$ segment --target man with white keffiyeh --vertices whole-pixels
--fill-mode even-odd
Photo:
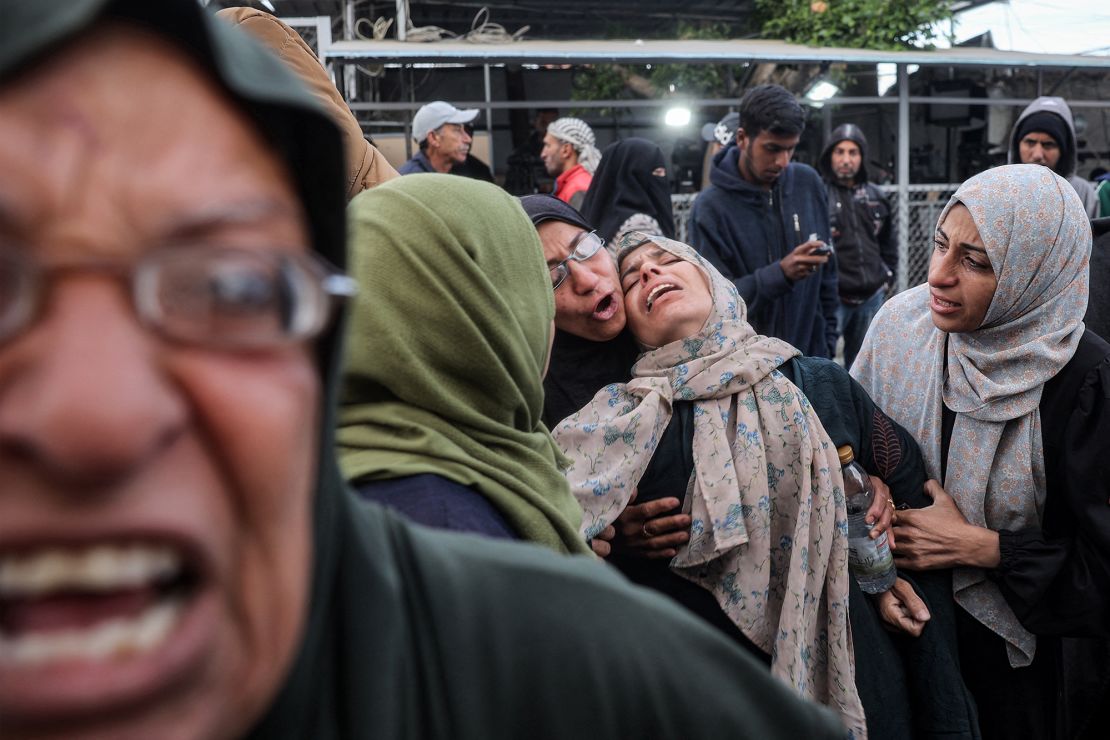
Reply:
[[[579,208],[601,158],[592,129],[581,119],[563,116],[549,124],[541,154],[547,172],[556,179],[554,196]]]

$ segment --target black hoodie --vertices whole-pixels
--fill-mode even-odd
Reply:
[[[847,122],[833,131],[819,161],[819,170],[828,187],[828,204],[833,238],[838,258],[840,300],[847,305],[860,305],[873,295],[897,273],[898,252],[894,237],[892,212],[887,198],[877,187],[869,182],[866,168],[868,148],[866,138],[858,126]],[[831,165],[831,158],[834,148],[843,141],[853,141],[861,150],[861,164],[853,185],[849,188],[840,184]]]

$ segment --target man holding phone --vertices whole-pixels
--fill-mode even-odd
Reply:
[[[735,283],[748,308],[748,320],[761,334],[782,338],[809,356],[833,358],[838,337],[837,322],[838,295],[836,266],[830,247],[828,210],[824,185],[815,169],[790,161],[804,129],[805,114],[792,93],[777,85],[760,85],[748,91],[741,103],[735,141],[715,157],[709,186],[693,203],[690,238],[693,246]]]

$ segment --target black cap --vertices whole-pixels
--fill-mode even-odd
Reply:
[[[589,231],[594,230],[575,208],[553,196],[545,194],[525,195],[519,199],[525,211],[534,225],[538,227],[543,222],[553,220],[561,221]]]
[[[1038,111],[1024,118],[1019,124],[1016,139],[1019,143],[1028,133],[1037,132],[1045,134],[1053,138],[1061,149],[1067,148],[1070,141],[1067,125],[1062,117],[1050,111]]]

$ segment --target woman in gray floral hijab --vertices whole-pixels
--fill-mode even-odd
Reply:
[[[874,321],[851,372],[884,410],[918,439],[926,462],[932,507],[898,514],[895,530],[899,568],[923,570],[954,568],[953,588],[958,605],[961,662],[966,681],[977,700],[984,737],[1073,737],[1102,722],[1091,715],[1104,709],[1110,615],[1110,484],[1106,446],[1110,436],[1110,345],[1083,327],[1092,233],[1081,203],[1069,183],[1041,165],[1012,165],[989,170],[963,183],[940,216],[927,282],[890,300]]]

